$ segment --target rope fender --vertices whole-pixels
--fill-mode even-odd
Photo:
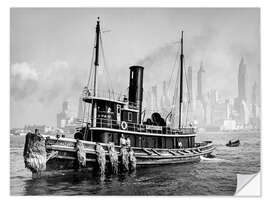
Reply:
[[[126,147],[122,147],[120,150],[120,154],[121,160],[120,158],[121,171],[124,172],[128,171],[129,169],[129,155],[127,151]]]
[[[99,175],[104,175],[105,173],[106,162],[105,151],[101,145],[97,143],[96,146],[97,163],[98,165],[98,172],[101,174]]]
[[[45,145],[45,140],[41,135],[28,132],[25,138],[25,142],[23,155],[24,159],[25,167],[29,169],[33,173],[37,173],[46,170],[46,166],[47,156]]]
[[[85,167],[86,165],[86,152],[85,152],[83,143],[78,139],[77,140],[75,147],[77,154],[77,159],[79,163],[79,166],[81,166]]]
[[[136,158],[134,154],[134,150],[133,152],[132,148],[129,148],[129,153],[128,151],[129,159],[129,169],[130,171],[134,171],[136,168]]]
[[[115,150],[114,143],[109,143],[108,147],[109,159],[110,167],[111,171],[113,174],[117,174],[118,170],[118,155],[116,151]]]

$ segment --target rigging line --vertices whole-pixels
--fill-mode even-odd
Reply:
[[[92,75],[93,70],[94,56],[95,46],[94,44],[92,52],[92,56],[90,66],[89,75],[87,83],[87,87],[89,90],[89,87]],[[83,106],[84,109],[83,112],[82,126],[83,128],[83,124],[85,120],[86,114],[85,116],[86,112],[86,107],[87,107],[85,102],[82,101],[84,105]],[[95,45],[96,38],[95,36],[94,43]]]
[[[103,44],[101,34],[100,35],[100,41],[101,47],[102,55],[104,62],[104,68],[108,76],[109,80],[110,85],[109,83],[108,86],[109,84],[109,92],[111,89],[113,94],[113,87],[112,89],[113,85],[109,72],[107,68],[107,65],[105,56]]]
[[[176,98],[178,94],[178,85],[180,78],[179,77],[180,69],[178,69],[176,81],[175,86],[174,90],[175,89],[173,97],[173,106],[176,102],[176,99],[178,98]]]
[[[172,109],[171,107],[172,115],[172,121],[173,125],[175,123],[174,118],[175,120],[175,113],[173,113],[176,107],[175,105],[177,97],[178,89],[178,84],[180,79],[179,77],[180,69],[178,68],[176,81],[174,90],[175,90],[173,94]]]
[[[186,70],[185,61],[185,57],[184,59],[184,71],[186,82],[187,90],[188,100],[186,110],[186,119],[184,120],[186,120],[185,124],[187,125],[188,115],[188,111],[190,102],[189,87]]]
[[[173,94],[173,98],[171,112],[172,112],[174,111],[176,107],[175,106],[176,100],[178,89],[178,84],[180,79],[179,77],[180,69],[178,68],[175,86],[175,90]],[[176,66],[176,62],[178,61],[178,56],[180,52],[180,48],[179,45],[177,51],[176,56],[173,67],[173,71],[171,73],[170,80],[169,78],[169,83],[168,87],[170,87],[172,79],[173,74]],[[173,121],[172,123],[174,123],[174,120],[175,116],[173,112],[172,115]]]
[[[173,68],[170,76],[169,81],[168,87],[170,87],[172,78],[176,65],[176,64],[180,50],[180,47],[178,47],[178,48],[175,59],[173,66]]]
[[[89,75],[87,83],[87,87],[89,88],[89,84],[91,79],[93,69],[94,57],[95,46],[94,44],[93,48],[91,62],[90,68]],[[96,38],[95,36],[95,40],[96,42]]]
[[[188,104],[186,110],[186,124],[187,126],[188,118],[189,109],[191,106],[190,107],[191,103],[191,93],[189,85],[189,82],[187,76],[187,71],[185,63],[185,57],[184,60],[184,69],[186,81],[187,89],[188,100]]]

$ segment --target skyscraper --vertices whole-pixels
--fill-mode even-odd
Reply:
[[[249,114],[247,106],[246,89],[247,76],[246,65],[244,62],[244,60],[242,56],[239,66],[238,75],[238,96],[235,100],[234,105],[234,109],[236,110],[237,114],[236,118],[237,122],[240,126],[246,127],[247,123],[248,123],[247,118]]]
[[[198,70],[197,77],[197,99],[203,101],[203,74],[205,71],[203,67],[203,63],[201,61],[199,72]]]
[[[157,111],[158,107],[157,96],[157,85],[153,86],[152,87],[152,101],[151,108],[152,106],[152,111]]]
[[[70,118],[70,110],[68,101],[64,101],[62,104],[62,110],[61,112],[57,114],[57,128],[64,128]]]
[[[247,77],[246,70],[246,63],[245,65],[244,60],[242,56],[239,66],[238,79],[238,98],[240,102],[243,101],[247,102],[246,101],[246,81]]]
[[[194,100],[193,99],[193,89],[192,91],[193,87],[192,82],[193,84],[192,77],[192,68],[190,65],[188,68],[187,79],[187,83],[189,84],[187,84],[189,96],[190,101]]]
[[[257,96],[256,91],[257,93],[257,86],[256,82],[255,82],[252,88],[252,96],[251,101],[252,99],[252,117],[255,118],[256,118],[256,108]]]
[[[252,104],[256,104],[257,100],[257,92],[256,94],[257,90],[257,86],[256,81],[253,85],[252,90],[252,98],[251,98],[252,100]]]
[[[83,113],[84,115],[83,110],[83,101],[81,96],[79,99],[78,111],[77,115],[77,119],[83,119],[83,115],[84,117]]]
[[[170,102],[168,94],[168,86],[165,80],[164,82],[163,80],[162,85],[162,91],[160,97],[160,107],[162,111],[162,113],[166,113],[170,107]]]
[[[201,116],[197,118],[200,122],[202,124],[206,124],[207,116],[207,106],[206,101],[204,97],[204,93],[203,91],[205,83],[205,80],[204,75],[205,71],[203,67],[203,62],[200,63],[200,68],[197,74],[197,98],[196,107],[196,111],[200,111],[202,112]]]

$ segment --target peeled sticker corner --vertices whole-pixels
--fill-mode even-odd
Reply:
[[[254,174],[237,174],[237,186],[235,194],[235,196],[249,196],[260,197],[261,195],[261,172]]]

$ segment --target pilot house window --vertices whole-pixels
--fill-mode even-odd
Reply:
[[[132,121],[132,112],[128,112],[128,121]]]

